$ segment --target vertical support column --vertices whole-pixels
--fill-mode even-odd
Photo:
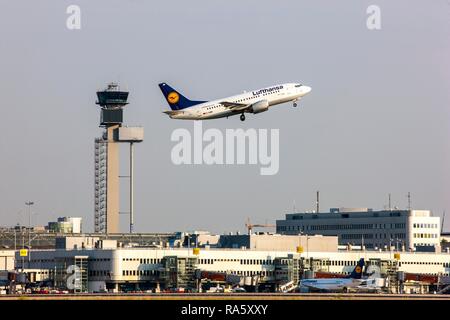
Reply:
[[[114,141],[114,130],[120,126],[118,125],[115,125],[107,127],[107,139],[108,143],[107,154],[107,196],[106,233],[119,233],[119,144]]]
[[[388,203],[389,209],[390,211],[392,207],[391,204],[391,193],[389,193],[388,198]]]
[[[129,180],[130,186],[129,184],[130,192],[130,198],[129,203],[130,209],[129,207],[130,223],[130,233],[133,233],[134,221],[134,203],[133,205],[134,200],[133,179],[134,172],[133,172],[134,152],[134,146],[133,142],[130,142],[130,162],[129,166],[130,170],[129,175]]]
[[[316,213],[319,213],[320,208],[319,205],[319,191],[317,191],[316,194]]]

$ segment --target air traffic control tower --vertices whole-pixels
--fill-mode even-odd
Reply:
[[[123,109],[128,103],[128,92],[120,90],[119,86],[115,83],[110,83],[105,90],[97,92],[98,101],[95,103],[101,107],[100,116],[100,127],[105,128],[102,137],[95,139],[95,232],[102,233],[120,233],[119,214],[120,206],[119,201],[120,197],[119,190],[119,143],[130,143],[130,175],[128,176],[130,183],[130,209],[128,213],[130,217],[130,233],[133,232],[134,217],[133,202],[133,143],[143,141],[143,128],[139,127],[123,127]]]

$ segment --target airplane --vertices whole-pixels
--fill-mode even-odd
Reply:
[[[245,122],[245,113],[253,113],[255,114],[267,111],[272,106],[288,102],[293,102],[293,106],[297,107],[297,101],[307,94],[311,91],[311,87],[297,83],[288,83],[276,85],[232,96],[226,98],[207,101],[196,101],[190,100],[174,89],[166,83],[160,83],[159,86],[171,109],[163,112],[173,119],[196,120],[216,119],[240,114],[240,120]]]
[[[364,266],[364,260],[365,259],[361,258],[358,263],[355,267],[352,272],[348,277],[338,278],[332,278],[310,279],[305,279],[300,281],[300,287],[305,287],[313,290],[324,291],[339,291],[348,292],[349,289],[360,289],[364,287],[368,284],[368,279],[362,279],[362,270]]]

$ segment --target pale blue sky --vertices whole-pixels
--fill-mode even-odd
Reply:
[[[95,91],[111,80],[118,81],[130,90],[130,104],[125,112],[125,123],[145,126],[145,141],[136,147],[136,231],[145,232],[205,229],[215,232],[243,230],[247,216],[256,222],[273,222],[292,210],[294,199],[299,210],[313,210],[316,190],[321,190],[321,208],[345,206],[381,208],[387,204],[387,194],[392,193],[393,204],[405,209],[409,190],[414,208],[431,210],[438,215],[450,210],[449,104],[450,6],[449,1],[188,1],[43,1],[1,1],[0,20],[0,83],[2,120],[0,182],[0,225],[27,223],[25,200],[35,200],[36,221],[41,225],[59,216],[82,216],[86,231],[93,231],[94,138],[101,134]],[[193,129],[193,122],[172,120],[160,112],[168,108],[156,85],[164,80],[192,99],[214,99],[282,82],[301,82],[314,88],[297,109],[284,104],[259,115],[249,115],[243,124],[237,117],[204,122],[204,128],[276,128],[280,130],[280,172],[274,176],[259,176],[259,166],[175,166],[170,161],[171,133],[176,128]],[[372,3],[381,7],[382,30],[370,32],[366,27],[366,9]],[[82,30],[71,31],[66,28],[66,7],[74,3],[81,7]],[[123,150],[122,174],[127,171],[127,149],[124,145]],[[126,184],[124,180],[122,210],[128,207]],[[122,231],[126,231],[126,217],[122,216]],[[450,212],[446,225],[450,230]]]

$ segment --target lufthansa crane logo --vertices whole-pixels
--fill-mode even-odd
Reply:
[[[358,273],[361,273],[361,267],[359,266],[357,266],[355,270],[357,274]]]
[[[178,93],[173,91],[174,92],[169,93],[167,97],[167,98],[169,102],[169,103],[174,104],[178,102],[179,101],[179,97]]]

